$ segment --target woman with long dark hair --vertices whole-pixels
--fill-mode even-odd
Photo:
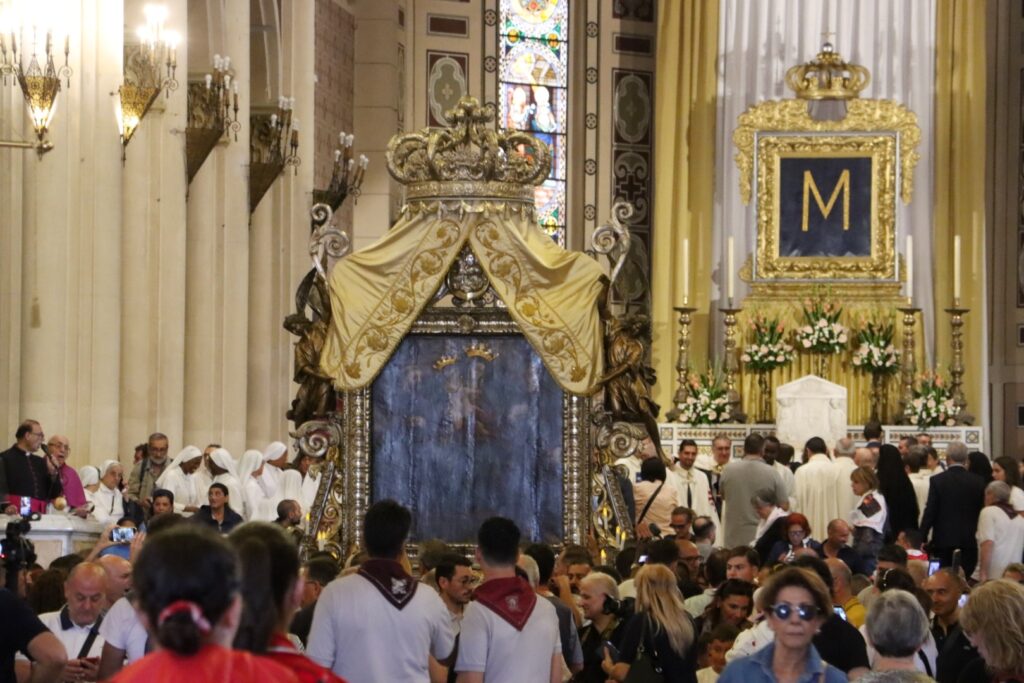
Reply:
[[[244,602],[241,621],[233,643],[236,649],[249,651],[269,658],[294,672],[302,683],[344,683],[343,679],[312,661],[298,650],[286,636],[292,617],[301,605],[304,582],[300,576],[300,565],[297,548],[280,526],[268,523],[252,522],[241,526],[231,533],[228,540],[238,553],[241,565],[241,586]]]
[[[907,473],[898,449],[889,443],[881,446],[876,472],[879,480],[878,492],[883,495],[888,505],[888,513],[887,528],[884,537],[886,543],[892,543],[900,532],[909,529],[919,529],[920,512],[914,487]]]
[[[968,454],[968,463],[967,467],[968,471],[981,477],[987,483],[993,482],[993,467],[987,455],[979,451],[975,451]]]
[[[147,626],[151,642],[160,648],[124,669],[111,679],[117,683],[179,683],[184,680],[194,683],[219,682],[244,683],[268,681],[297,683],[298,679],[292,672],[277,664],[249,653],[230,649],[238,626],[242,608],[236,555],[223,539],[208,528],[190,524],[179,526],[152,537],[143,545],[133,571],[133,582],[138,610]]]
[[[1011,488],[1010,504],[1018,513],[1024,512],[1024,491],[1022,487],[1021,477],[1017,462],[1013,457],[1003,455],[997,458],[992,462],[993,476],[994,480],[1005,482]]]

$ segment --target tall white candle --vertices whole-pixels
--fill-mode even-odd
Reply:
[[[687,307],[689,296],[689,239],[684,237],[682,249],[682,292],[683,298],[682,305]]]
[[[953,297],[955,303],[959,302],[961,295],[961,239],[959,235],[954,235],[954,280]]]
[[[913,301],[913,290],[914,286],[913,277],[913,238],[909,234],[906,238],[906,266],[907,288],[907,297],[910,304],[912,305]]]
[[[727,244],[727,297],[730,301],[730,306],[735,293],[734,288],[735,284],[734,279],[734,238],[729,236]]]

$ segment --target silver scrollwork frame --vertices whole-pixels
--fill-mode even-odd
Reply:
[[[362,521],[370,503],[372,487],[372,387],[339,394],[343,408],[340,414],[341,438],[337,456],[338,467],[328,469],[325,461],[325,478],[317,498],[318,519],[328,521],[337,520],[337,525],[325,547],[344,558],[363,544]],[[563,542],[584,544],[589,530],[591,470],[590,398],[563,392],[563,431]],[[467,336],[522,334],[518,327],[505,310],[499,308],[459,309],[443,307],[428,307],[412,327],[409,334],[427,334]],[[464,550],[470,547],[455,546]]]

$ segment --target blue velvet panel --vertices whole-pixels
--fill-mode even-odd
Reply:
[[[372,386],[372,500],[395,499],[413,510],[412,541],[436,537],[455,542],[474,542],[479,523],[490,516],[499,515],[515,519],[525,538],[553,543],[562,541],[562,391],[523,336],[462,336],[408,335]],[[496,355],[492,361],[466,355],[465,350],[473,342],[484,344]],[[441,356],[451,356],[456,361],[438,370],[433,366]]]

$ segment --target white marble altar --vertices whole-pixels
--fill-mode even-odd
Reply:
[[[792,444],[798,452],[802,452],[805,442],[815,436],[823,438],[829,446],[847,435],[847,388],[814,375],[808,375],[776,388],[776,435],[782,442]]]

